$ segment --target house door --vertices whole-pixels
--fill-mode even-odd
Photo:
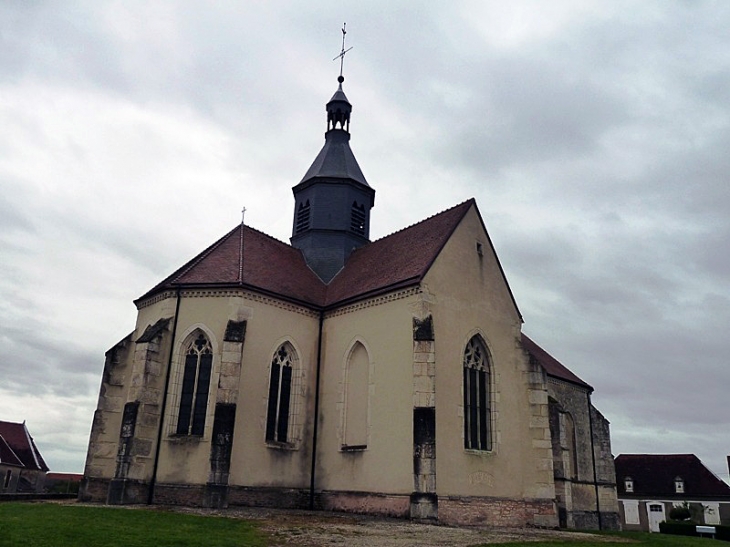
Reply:
[[[650,532],[660,532],[659,523],[665,520],[665,516],[664,505],[660,503],[650,502],[648,504],[648,516]]]

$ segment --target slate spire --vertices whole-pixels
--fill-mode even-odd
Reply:
[[[295,206],[291,244],[302,251],[309,267],[327,284],[343,268],[352,250],[369,242],[370,210],[374,204],[375,192],[368,184],[349,145],[350,135],[349,129],[352,106],[342,88],[344,77],[340,74],[338,89],[326,105],[327,119],[327,130],[325,134],[325,144],[300,182],[293,188]]]

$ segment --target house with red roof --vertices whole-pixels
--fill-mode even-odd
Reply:
[[[19,423],[0,421],[0,493],[33,492],[42,492],[46,473],[49,469],[46,464],[26,426],[25,422]]]
[[[669,513],[673,507],[688,504],[692,517],[697,524],[712,525],[730,525],[730,486],[708,469],[695,454],[621,454],[615,458],[616,477],[621,521],[624,529],[628,530],[659,531],[659,523],[669,518]],[[730,456],[727,463],[730,467]]]
[[[135,329],[107,352],[97,409],[94,417],[80,499],[112,504],[155,503],[220,507],[236,505],[317,508],[462,523],[616,528],[618,515],[608,422],[590,403],[591,388],[521,332],[523,319],[475,201],[471,199],[378,240],[370,241],[370,215],[375,195],[349,147],[351,105],[342,89],[343,77],[327,108],[325,144],[294,190],[292,237],[287,244],[241,223],[136,300],[138,314]]]

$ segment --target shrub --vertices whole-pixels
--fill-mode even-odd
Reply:
[[[687,536],[697,536],[696,525],[685,521],[674,521],[666,522],[667,521],[659,523],[660,533]]]
[[[685,505],[673,507],[669,512],[669,519],[676,521],[683,521],[688,520],[692,517],[689,508]]]

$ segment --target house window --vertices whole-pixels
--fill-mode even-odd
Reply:
[[[7,470],[4,480],[4,484],[2,488],[7,489],[9,485],[12,478],[12,470]]]
[[[365,208],[364,204],[359,205],[354,200],[351,209],[351,225],[350,230],[355,233],[359,235],[365,235],[365,229],[366,215]]]
[[[680,477],[676,477],[674,481],[675,487],[675,492],[678,493],[684,493],[684,482],[682,478]]]
[[[483,342],[478,336],[474,336],[468,343],[464,352],[463,365],[464,428],[464,440],[466,449],[487,451],[492,449],[491,428],[490,373],[490,366],[487,351]]]
[[[633,493],[634,491],[634,486],[633,479],[630,477],[626,477],[624,480],[625,492],[628,493]]]
[[[297,211],[296,218],[295,233],[298,234],[308,229],[310,225],[310,213],[311,209],[309,200],[306,200],[306,202],[300,202]]]
[[[190,435],[203,436],[205,422],[212,368],[213,354],[210,342],[201,331],[190,343],[185,349],[184,367],[176,432],[179,435]]]
[[[299,400],[300,381],[298,366],[298,359],[294,348],[288,343],[283,343],[274,354],[271,364],[267,410],[266,431],[265,436],[266,442],[273,443],[292,444],[298,440]]]

